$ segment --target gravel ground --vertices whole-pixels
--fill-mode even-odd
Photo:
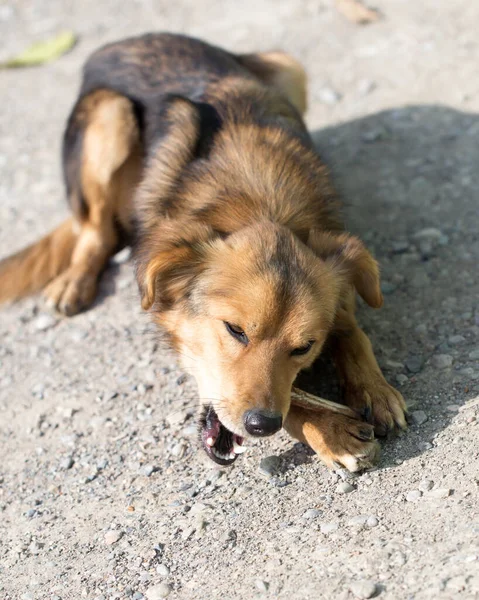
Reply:
[[[311,77],[309,124],[347,202],[347,225],[366,240],[381,261],[386,302],[382,311],[360,310],[360,319],[373,341],[381,366],[410,402],[413,422],[406,436],[384,443],[380,468],[356,477],[327,471],[307,448],[283,435],[257,443],[229,470],[216,470],[197,447],[195,419],[195,384],[181,373],[174,357],[162,349],[139,306],[131,266],[125,253],[115,258],[102,283],[101,295],[93,309],[68,321],[49,313],[37,297],[0,312],[0,598],[7,600],[212,599],[348,599],[377,597],[386,600],[479,599],[479,304],[478,299],[479,79],[477,72],[479,5],[473,2],[377,0],[384,19],[364,28],[343,20],[330,0],[234,1],[94,0],[19,0],[0,2],[0,60],[61,29],[72,28],[82,36],[75,50],[55,63],[41,68],[0,72],[0,255],[5,255],[44,234],[66,215],[58,160],[62,128],[78,86],[80,65],[93,48],[113,39],[152,29],[188,32],[239,51],[284,47],[304,62]],[[304,379],[313,390],[329,386],[332,399],[336,388],[322,364]]]

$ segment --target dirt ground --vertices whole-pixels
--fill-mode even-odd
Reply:
[[[239,51],[284,48],[304,62],[310,76],[309,125],[345,199],[348,228],[364,238],[381,262],[386,303],[381,311],[360,308],[360,319],[373,341],[381,367],[410,403],[413,421],[407,435],[384,443],[380,468],[356,477],[328,471],[309,450],[282,434],[257,443],[228,470],[216,470],[197,445],[195,418],[195,384],[182,374],[173,356],[162,350],[146,317],[141,314],[132,269],[125,252],[114,260],[101,283],[101,295],[92,310],[67,320],[49,313],[38,297],[0,311],[0,596],[1,600],[232,599],[344,600],[375,597],[387,600],[479,599],[479,122],[478,27],[479,3],[466,0],[377,0],[383,19],[366,27],[352,24],[339,15],[332,0],[208,0],[167,2],[163,0],[19,0],[0,2],[0,61],[37,40],[69,27],[81,38],[71,53],[48,66],[0,72],[0,257],[45,234],[67,214],[59,166],[60,135],[78,87],[80,66],[92,49],[110,40],[149,30],[183,31]],[[315,390],[329,382],[328,371],[318,367],[305,380]]]

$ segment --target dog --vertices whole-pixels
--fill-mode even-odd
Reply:
[[[339,464],[354,472],[369,467],[377,461],[378,445],[375,436],[406,427],[406,405],[400,393],[387,383],[377,363],[370,342],[355,320],[356,292],[370,307],[379,308],[382,303],[378,264],[359,239],[344,230],[339,199],[302,120],[306,107],[306,74],[295,58],[281,52],[236,55],[189,37],[164,33],[145,35],[100,47],[86,62],[80,91],[64,132],[62,156],[66,192],[73,216],[42,240],[0,263],[0,301],[14,300],[42,289],[50,305],[68,316],[88,307],[95,298],[98,280],[110,257],[127,244],[133,245],[141,304],[162,330],[187,371],[195,374],[201,403],[200,440],[210,459],[221,465],[231,465],[243,451],[245,438],[270,436],[284,427],[293,437],[311,446],[329,467]],[[291,388],[299,372],[311,366],[328,341],[344,391],[345,407],[324,401],[319,403]]]

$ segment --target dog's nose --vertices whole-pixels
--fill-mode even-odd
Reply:
[[[261,437],[272,435],[281,429],[282,425],[282,415],[276,412],[265,410],[258,409],[245,412],[243,419],[245,428],[248,433],[254,436]]]

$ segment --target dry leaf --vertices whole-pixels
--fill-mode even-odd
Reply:
[[[0,64],[1,68],[16,68],[34,66],[40,65],[51,61],[59,57],[69,51],[75,44],[77,39],[75,35],[72,31],[64,31],[53,38],[45,41],[39,42],[34,44],[17,56]]]
[[[349,20],[358,24],[366,24],[378,21],[380,18],[379,12],[363,5],[360,0],[336,0],[336,4],[339,11]]]

